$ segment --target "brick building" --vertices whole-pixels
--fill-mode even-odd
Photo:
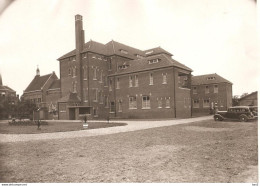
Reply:
[[[210,109],[215,109],[213,108],[217,106],[218,110],[227,110],[227,108],[232,106],[232,83],[217,74],[206,74],[208,75],[192,76],[191,90],[192,106],[192,113],[196,114],[199,113],[210,113]]]
[[[82,16],[76,14],[75,19],[76,43],[76,49],[64,55],[58,59],[60,64],[60,81],[61,99],[58,100],[59,119],[79,119],[80,114],[90,114],[92,117],[99,118],[115,117],[120,118],[163,118],[186,117],[191,117],[191,101],[190,97],[191,79],[191,69],[173,59],[170,53],[159,47],[143,51],[114,41],[111,41],[106,44],[102,44],[91,40],[85,44]]]
[[[61,97],[60,86],[60,81],[56,75],[55,72],[46,75],[40,76],[40,72],[38,68],[37,68],[36,72],[36,76],[34,78],[28,86],[24,91],[22,98],[24,100],[28,100],[33,103],[35,103],[37,107],[41,108],[44,112],[44,119],[53,119],[58,118],[57,107],[57,100]]]
[[[253,92],[239,99],[239,105],[244,106],[258,106],[258,102],[257,95],[258,92],[256,91],[254,92]]]
[[[16,95],[16,91],[15,91],[9,87],[4,85],[3,84],[2,77],[0,73],[0,102],[2,102],[6,101],[10,104],[14,105],[15,103],[16,105],[19,99],[19,95]]]

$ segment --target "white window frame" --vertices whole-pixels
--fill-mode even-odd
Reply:
[[[151,101],[150,96],[146,95],[143,95],[142,98],[142,109],[151,109]]]

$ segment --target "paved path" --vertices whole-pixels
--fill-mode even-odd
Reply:
[[[74,131],[62,132],[51,133],[31,134],[0,134],[0,142],[17,142],[22,141],[43,140],[54,139],[71,138],[86,137],[91,136],[104,135],[117,133],[124,132],[133,131],[152,128],[182,124],[193,122],[206,120],[211,119],[212,119],[212,116],[204,116],[204,117],[181,119],[157,121],[112,121],[115,122],[125,123],[129,124],[125,126],[120,126],[107,128],[103,128],[87,130]]]

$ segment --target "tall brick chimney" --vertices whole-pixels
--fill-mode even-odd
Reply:
[[[82,20],[82,16],[77,14],[75,17],[75,33],[76,51],[76,66],[78,70],[77,73],[77,90],[80,90],[78,95],[81,99],[81,103],[83,103],[83,86],[82,69],[82,63],[81,52],[82,52],[85,41],[84,36],[83,24]]]
[[[77,14],[75,17],[75,30],[76,46],[76,53],[80,53],[82,51],[84,43],[85,43],[84,38],[84,33],[82,20],[82,16]]]

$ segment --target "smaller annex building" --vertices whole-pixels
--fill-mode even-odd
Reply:
[[[258,106],[258,100],[257,96],[258,92],[256,91],[254,92],[253,92],[239,99],[239,105],[242,106]]]
[[[57,105],[57,101],[60,97],[61,93],[60,92],[60,81],[54,72],[46,75],[40,76],[40,72],[38,68],[37,67],[36,74],[36,75],[25,90],[21,98],[23,100],[28,100],[33,103],[35,103],[38,108],[42,108],[40,109],[43,110],[43,115],[44,119],[58,119]]]
[[[215,73],[216,74],[209,74],[196,76],[192,76],[191,90],[192,106],[192,113],[195,114],[199,114],[197,113],[204,114],[202,113],[208,114],[213,112],[210,112],[216,108],[219,110],[227,110],[227,108],[232,106],[232,83],[219,75]]]

